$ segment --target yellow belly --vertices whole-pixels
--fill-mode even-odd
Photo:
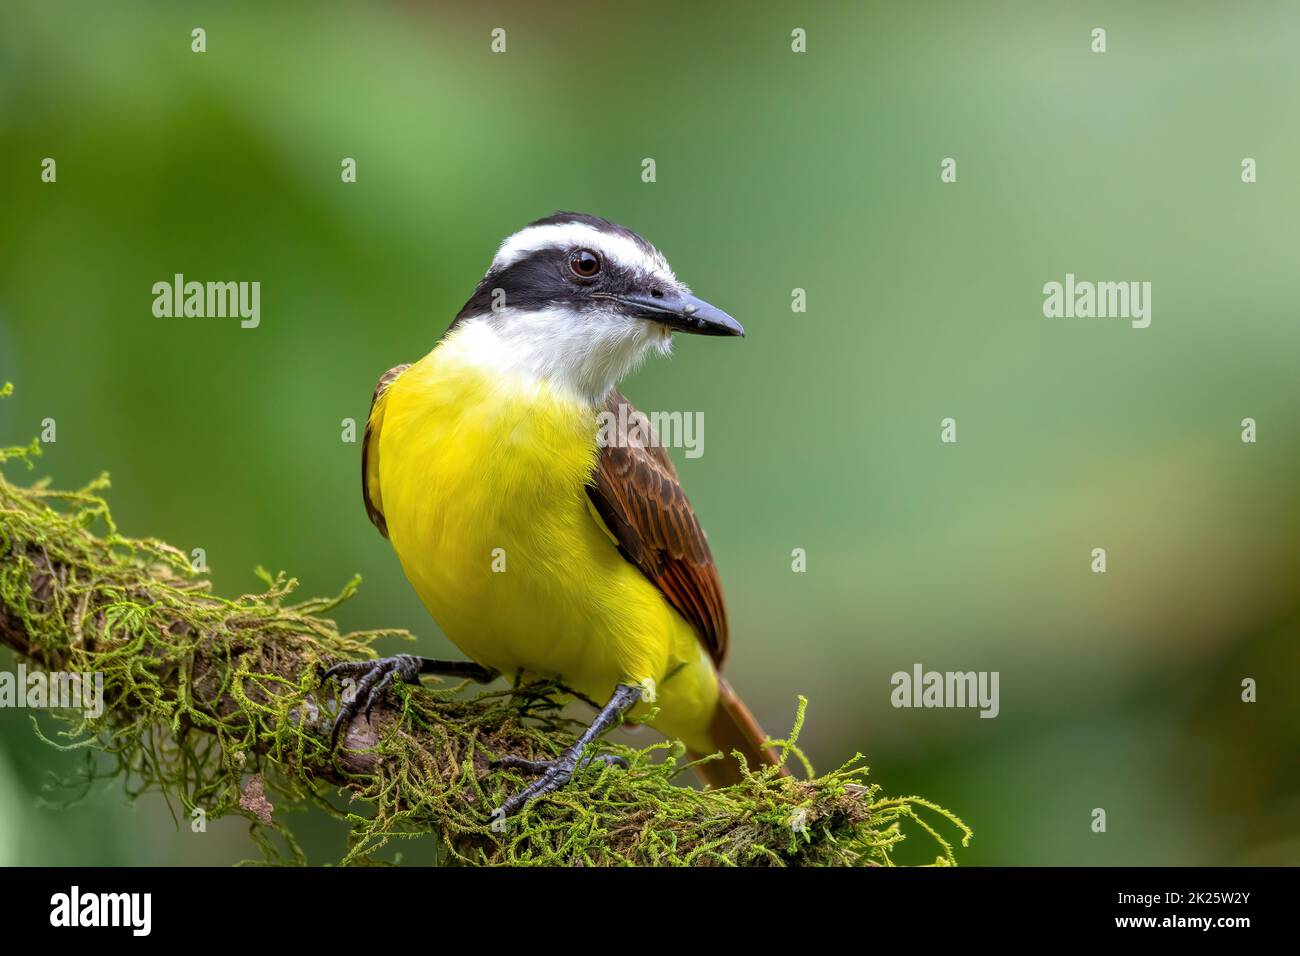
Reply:
[[[452,337],[398,377],[388,390],[378,442],[379,480],[390,539],[408,579],[446,635],[470,658],[512,677],[517,671],[558,676],[570,686],[603,704],[618,683],[653,687],[659,712],[652,725],[698,751],[711,751],[706,729],[717,700],[714,666],[691,628],[649,580],[623,557],[589,505],[585,487],[596,462],[596,409],[535,380],[482,367],[465,344]],[[649,707],[642,703],[632,716],[644,715]]]

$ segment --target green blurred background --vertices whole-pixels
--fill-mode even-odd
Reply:
[[[310,593],[333,592],[356,571],[365,583],[338,615],[344,627],[409,626],[428,655],[453,655],[360,506],[357,446],[340,441],[342,418],[363,419],[377,375],[430,349],[507,233],[558,208],[597,212],[641,232],[662,247],[683,279],[747,325],[744,341],[680,339],[673,359],[648,363],[624,388],[641,408],[705,411],[705,456],[675,458],[722,569],[734,629],[729,675],[774,734],[789,728],[800,692],[812,700],[803,743],[822,770],[863,751],[888,792],[922,794],[959,812],[977,831],[964,863],[1300,863],[1300,591],[1300,328],[1297,319],[1300,9],[1291,3],[891,4],[311,4],[58,3],[6,0],[0,12],[0,377],[18,388],[0,407],[0,442],[24,442],[57,420],[38,471],[69,487],[108,469],[121,529],[205,549],[219,591],[255,590],[254,566],[290,570]],[[239,819],[193,834],[153,795],[129,804],[118,781],[99,781],[70,809],[46,807],[46,784],[83,770],[83,759],[37,742],[27,712],[0,710],[0,863],[222,864],[256,855]],[[999,670],[1002,714],[891,708],[889,675],[919,662],[935,670]],[[151,285],[178,272],[195,279],[261,281],[262,327],[243,331],[236,320],[153,318]],[[1065,277],[1153,282],[1153,324],[1043,318],[1041,287]],[[294,824],[315,862],[342,855],[344,826],[313,811]],[[1109,573],[1089,573],[1090,550],[1108,548]],[[939,420],[957,419],[958,445],[939,443]],[[1241,678],[1259,680],[1259,703],[1240,702]],[[1239,441],[1244,416],[1259,421],[1258,445]],[[940,184],[939,161],[957,158],[958,182]],[[1108,53],[1089,52],[1094,26],[1108,29]],[[1259,183],[1239,181],[1245,156],[1259,161]],[[357,158],[358,182],[340,182],[341,158]],[[1107,809],[1108,833],[1090,832],[1091,808]],[[808,53],[790,52],[792,28],[807,29]],[[45,156],[58,160],[56,185],[39,181]],[[208,53],[190,52],[193,27],[206,28]],[[792,288],[807,289],[808,312],[791,313]],[[494,27],[507,29],[507,53],[489,52]],[[656,159],[658,182],[641,182],[642,158]],[[807,549],[807,573],[791,573],[794,547]],[[432,857],[424,843],[403,848],[408,863]]]

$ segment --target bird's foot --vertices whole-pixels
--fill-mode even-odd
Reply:
[[[537,780],[509,798],[493,812],[492,830],[498,830],[503,826],[505,818],[517,812],[533,799],[556,791],[568,784],[577,770],[594,763],[615,764],[627,767],[627,761],[620,757],[609,755],[585,756],[584,751],[595,743],[598,737],[621,720],[623,715],[640,699],[642,691],[639,686],[620,684],[615,687],[611,698],[576,742],[554,760],[536,761],[513,756],[509,756],[493,761],[492,765],[510,767],[539,775]]]
[[[403,654],[371,661],[345,661],[330,667],[323,675],[322,682],[337,677],[344,679],[346,688],[331,728],[331,750],[335,749],[340,734],[363,709],[368,722],[374,706],[381,696],[396,680],[405,683],[418,684],[423,662],[418,656]],[[346,687],[348,681],[352,682],[350,688]]]
[[[345,661],[330,667],[322,677],[322,683],[332,677],[339,677],[354,683],[345,695],[331,730],[331,751],[336,746],[339,735],[363,708],[368,721],[372,710],[380,695],[396,681],[418,685],[420,674],[435,674],[457,678],[466,678],[481,683],[489,683],[500,675],[496,670],[471,661],[439,660],[403,654],[371,661]]]
[[[584,747],[578,743],[553,760],[531,760],[515,756],[507,756],[491,762],[491,767],[508,767],[539,775],[538,779],[522,790],[508,798],[492,815],[498,820],[513,815],[534,799],[559,790],[568,784],[577,770],[595,763],[620,766],[626,770],[628,763],[622,756],[603,754],[583,758]]]

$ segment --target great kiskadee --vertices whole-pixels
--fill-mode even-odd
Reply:
[[[337,732],[396,680],[416,682],[420,673],[452,674],[489,682],[498,675],[549,675],[590,700],[607,702],[578,742],[554,761],[502,760],[539,777],[498,809],[510,815],[532,798],[562,787],[585,762],[584,750],[610,727],[658,708],[651,725],[696,753],[729,755],[700,767],[706,782],[719,786],[740,779],[732,751],[742,752],[750,768],[777,763],[755,719],[718,673],[728,650],[728,623],[720,581],[709,546],[664,449],[641,429],[619,432],[619,441],[600,440],[599,417],[628,403],[615,387],[649,352],[669,353],[674,331],[717,336],[743,336],[739,322],[690,293],[655,247],[631,231],[596,216],[561,212],[533,223],[503,241],[487,272],[440,341],[423,359],[385,372],[374,393],[361,454],[366,513],[395,549],[405,574],[442,630],[472,661],[436,661],[409,655],[336,665],[327,673],[355,679],[355,690],[334,723]]]

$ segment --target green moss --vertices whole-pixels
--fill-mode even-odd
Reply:
[[[392,840],[435,832],[446,861],[485,865],[891,865],[894,849],[906,838],[934,840],[936,864],[955,863],[954,846],[940,831],[951,830],[964,846],[973,834],[955,815],[919,797],[887,797],[870,781],[860,754],[830,773],[814,777],[796,743],[807,703],[800,699],[793,731],[777,750],[804,764],[810,779],[797,780],[767,771],[748,774],[740,785],[707,793],[684,785],[683,748],[670,742],[639,749],[603,742],[601,749],[625,757],[628,769],[596,765],[580,773],[567,789],[534,803],[494,833],[490,811],[527,781],[516,771],[488,766],[496,755],[554,756],[574,740],[577,724],[563,714],[564,689],[550,683],[468,694],[465,685],[400,686],[371,727],[355,723],[341,755],[328,751],[328,724],[335,689],[320,687],[319,672],[337,660],[369,655],[376,638],[408,633],[388,630],[341,633],[326,615],[356,590],[355,579],[335,598],[293,602],[294,580],[260,571],[264,589],[232,599],[215,596],[180,551],[160,541],[120,535],[104,498],[106,475],[75,492],[55,491],[44,482],[19,486],[0,474],[0,640],[44,668],[104,674],[105,713],[96,720],[60,711],[61,730],[50,744],[107,753],[130,794],[161,791],[181,826],[198,807],[210,817],[243,814],[266,862],[305,862],[284,817],[312,801],[347,821],[351,838],[343,864],[365,864]],[[267,824],[239,799],[253,775],[260,775],[276,810]],[[31,463],[40,445],[0,450],[0,463]]]

